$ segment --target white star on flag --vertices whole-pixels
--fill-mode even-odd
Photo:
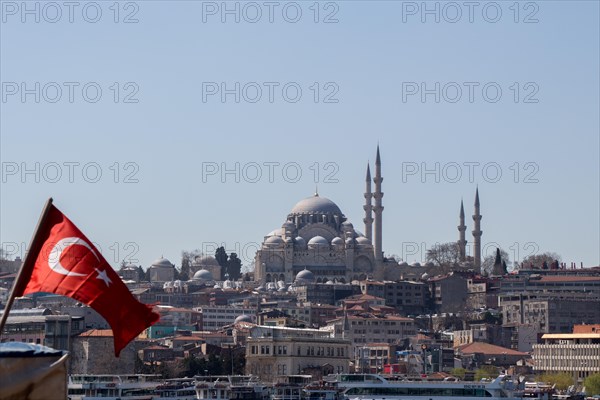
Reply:
[[[106,273],[106,270],[101,271],[96,268],[95,269],[98,273],[97,279],[100,279],[103,280],[106,284],[108,288],[112,282]]]

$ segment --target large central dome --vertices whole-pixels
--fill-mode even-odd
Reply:
[[[300,201],[295,205],[291,211],[291,214],[325,214],[329,213],[333,214],[342,215],[340,208],[332,201],[324,197],[320,197],[317,193],[315,195],[304,199]]]

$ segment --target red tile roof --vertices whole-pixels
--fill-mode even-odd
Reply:
[[[80,334],[79,336],[82,337],[113,337],[113,333],[111,329],[92,329],[87,331]]]
[[[487,355],[499,355],[522,356],[528,356],[529,354],[524,352],[520,352],[512,349],[481,342],[474,342],[469,344],[459,346],[458,349],[462,354],[468,354],[481,353]]]

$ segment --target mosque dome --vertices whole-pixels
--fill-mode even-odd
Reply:
[[[300,201],[295,205],[291,211],[291,214],[333,214],[342,215],[340,208],[332,201],[324,197],[320,197],[317,193],[315,195],[304,199]]]
[[[274,248],[283,246],[284,244],[284,240],[279,236],[270,236],[264,241],[265,246]]]
[[[151,267],[162,268],[171,268],[175,267],[173,265],[168,259],[161,257],[153,262],[151,265]]]
[[[283,228],[278,228],[270,232],[266,235],[265,235],[266,237],[275,236],[281,236],[285,235],[285,232]]]
[[[324,237],[320,236],[314,236],[314,237],[310,239],[308,243],[308,247],[312,249],[317,248],[328,248],[329,246],[329,242]]]
[[[421,267],[421,264],[418,262],[413,263],[411,266],[414,267]]]
[[[294,239],[296,246],[300,249],[306,249],[307,245],[306,241],[303,237],[299,236]]]
[[[359,246],[370,246],[372,245],[370,240],[367,238],[363,236],[358,236],[360,237],[356,238],[356,241]]]
[[[243,322],[252,323],[252,317],[248,315],[244,314],[237,316],[236,319],[235,318],[234,323],[238,323]]]
[[[295,230],[296,227],[294,223],[290,221],[287,221],[283,223],[282,228],[284,230],[292,231]]]
[[[406,261],[402,261],[404,262],[399,263],[399,266],[404,267],[408,267],[409,265]]]
[[[339,237],[335,237],[331,242],[331,245],[335,247],[336,248],[340,248],[344,246],[344,241],[343,239]]]
[[[212,275],[208,270],[202,269],[201,269],[194,274],[192,279],[195,280],[208,281],[212,281],[213,279]]]
[[[301,271],[296,275],[295,280],[297,282],[308,282],[310,283],[315,281],[315,277],[313,273],[310,271],[306,269],[305,269]]]
[[[202,255],[204,256],[200,256],[196,257],[192,263],[193,266],[217,266],[219,265],[215,257],[214,256],[206,255]]]

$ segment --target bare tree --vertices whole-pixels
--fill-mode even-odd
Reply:
[[[522,268],[526,269],[531,267],[540,269],[545,268],[549,268],[552,264],[556,262],[560,263],[562,259],[560,255],[556,253],[552,252],[545,252],[543,253],[531,255],[522,260]]]
[[[447,243],[435,244],[427,251],[426,256],[426,261],[432,263],[437,266],[443,266],[454,265],[460,261],[460,256],[458,244],[455,242],[449,242]]]

